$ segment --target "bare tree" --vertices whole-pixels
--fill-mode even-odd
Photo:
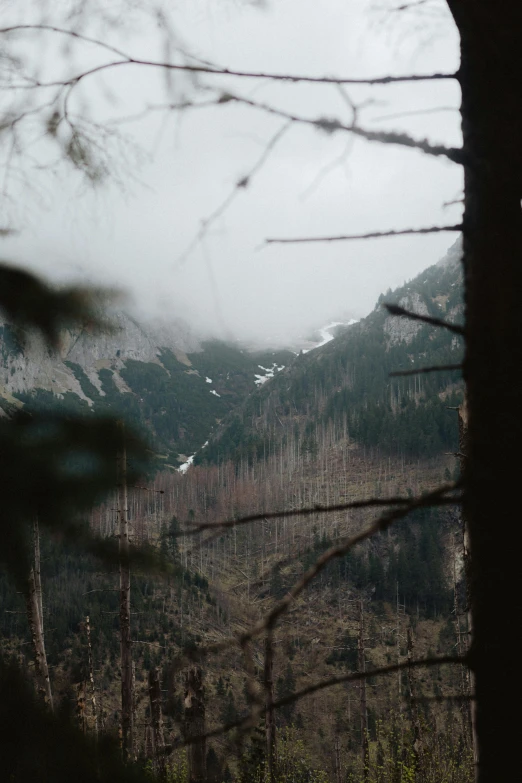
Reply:
[[[120,586],[120,636],[121,658],[121,717],[122,747],[124,758],[131,758],[134,750],[133,699],[132,643],[130,622],[131,618],[130,591],[129,530],[127,484],[127,459],[125,445],[122,452],[119,456],[120,478],[118,507],[119,515]]]
[[[150,670],[148,686],[151,718],[151,752],[157,774],[163,779],[165,772],[165,764],[166,758],[162,711],[161,706],[161,686],[160,682],[159,669],[156,667]]]
[[[205,783],[206,777],[206,767],[205,700],[202,671],[200,667],[194,666],[189,669],[186,676],[184,703],[183,736],[189,746],[188,755],[188,767],[189,783]]]
[[[27,605],[27,613],[35,661],[35,671],[39,688],[52,711],[53,707],[53,700],[44,639],[42,591],[40,565],[40,540],[38,523],[36,520],[33,525],[33,563],[30,570],[28,581],[26,601]]]

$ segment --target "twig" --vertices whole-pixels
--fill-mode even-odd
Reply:
[[[181,266],[188,257],[192,251],[206,235],[210,226],[222,215],[241,191],[246,189],[250,184],[252,179],[262,167],[277,143],[288,129],[292,123],[287,122],[280,128],[267,144],[262,154],[250,171],[239,180],[235,185],[233,189],[220,205],[205,219],[201,221],[201,227],[187,247],[178,258],[175,263],[175,267]]]
[[[391,315],[405,317],[411,320],[417,320],[428,324],[445,328],[461,336],[465,336],[465,331],[463,326],[454,324],[439,318],[423,315],[410,311],[406,310],[400,306],[395,304],[389,304],[385,303],[383,306]]]

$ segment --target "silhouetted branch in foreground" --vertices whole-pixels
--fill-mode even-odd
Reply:
[[[451,497],[447,498],[443,496],[452,491],[460,484],[456,483],[442,486],[435,490],[422,496],[412,499],[405,507],[396,509],[384,514],[368,527],[351,537],[347,541],[332,547],[325,551],[294,585],[284,598],[275,605],[271,611],[248,632],[240,636],[240,640],[251,639],[266,630],[274,628],[279,617],[284,614],[292,602],[331,561],[344,556],[359,543],[387,529],[396,521],[403,518],[416,509],[443,504],[456,504],[460,502],[460,498]]]
[[[396,371],[389,373],[389,377],[401,377],[434,372],[439,371],[443,371],[462,370],[462,364],[448,364],[446,365],[439,365],[423,367],[409,370],[400,371]]]
[[[444,157],[458,164],[465,163],[462,149],[438,144],[432,144],[425,139],[416,139],[405,132],[387,131],[375,131],[363,128],[355,123],[345,124],[336,118],[324,117],[313,118],[300,116],[265,103],[231,93],[224,93],[219,100],[220,103],[235,102],[260,110],[268,114],[281,117],[298,124],[310,125],[328,134],[340,131],[358,136],[368,141],[383,144],[391,144],[418,150],[435,157]]]
[[[371,677],[389,674],[408,668],[419,668],[453,664],[466,664],[468,659],[464,656],[455,656],[448,655],[402,662],[363,672],[355,672],[331,678],[310,685],[272,703],[271,709],[275,710],[281,707],[294,703],[307,696],[337,685],[349,682],[356,682]],[[188,741],[179,740],[173,744],[173,749],[200,740],[220,736],[234,729],[241,731],[249,730],[252,723],[250,713],[248,715],[211,730],[200,737],[192,737]],[[267,708],[262,708],[261,713],[265,712]]]
[[[303,243],[326,242],[348,241],[390,237],[417,234],[423,234],[458,231],[462,230],[462,224],[453,224],[455,225],[435,226],[413,229],[393,230],[378,232],[372,232],[359,234],[310,237],[286,238],[266,238],[265,244],[292,244]]]
[[[405,317],[411,320],[415,320],[432,325],[445,328],[461,336],[465,335],[464,327],[438,318],[426,315],[422,315],[405,309],[398,305],[385,303],[383,306],[391,315]]]
[[[173,663],[177,669],[196,661],[200,661],[210,654],[222,652],[234,646],[243,646],[257,636],[274,628],[279,617],[287,611],[291,603],[328,564],[333,559],[344,556],[359,543],[387,529],[396,521],[403,518],[413,511],[422,508],[444,505],[455,505],[461,502],[460,496],[445,496],[461,487],[461,481],[444,485],[429,493],[410,499],[406,503],[400,498],[402,506],[381,516],[365,529],[339,544],[326,550],[304,574],[282,600],[276,604],[270,612],[248,631],[208,646],[186,651],[175,659]],[[273,516],[290,515],[299,515],[299,509],[295,512],[282,512]],[[256,515],[250,520],[268,518],[268,515]],[[335,507],[323,507],[321,511],[331,511]],[[376,499],[376,506],[380,500]]]
[[[415,499],[408,497],[397,497],[374,498],[352,501],[347,503],[326,505],[316,504],[310,507],[272,512],[251,514],[235,519],[226,520],[222,522],[194,524],[189,530],[184,529],[175,535],[179,536],[195,535],[208,530],[221,531],[256,521],[266,521],[274,519],[313,515],[319,513],[330,513],[338,511],[391,506],[409,506]],[[455,501],[442,498],[438,504],[444,504]],[[458,488],[456,484],[449,487],[447,491]]]
[[[291,83],[306,82],[310,83],[368,85],[387,85],[399,83],[450,80],[457,78],[458,74],[454,72],[437,72],[430,74],[418,74],[395,76],[387,75],[382,77],[366,78],[351,78],[327,76],[313,76],[251,71],[244,71],[218,67],[217,65],[180,64],[168,62],[145,60],[132,57],[121,49],[113,46],[102,41],[71,30],[52,25],[42,24],[21,24],[0,29],[0,34],[5,35],[9,33],[36,30],[52,32],[75,38],[82,41],[97,45],[123,59],[100,66],[105,69],[122,65],[139,65],[167,69],[214,75],[231,76],[249,79],[266,79]],[[59,82],[43,83],[33,80],[33,87],[48,86],[54,86],[58,84],[70,84],[92,73],[87,70],[83,75],[78,74],[67,81]]]

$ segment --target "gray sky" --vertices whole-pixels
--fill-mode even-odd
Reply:
[[[455,239],[454,233],[346,243],[262,246],[266,237],[330,235],[458,222],[460,205],[443,208],[443,203],[461,196],[461,168],[412,150],[371,143],[340,133],[329,135],[296,123],[284,133],[261,169],[181,264],[180,259],[204,220],[225,200],[236,183],[251,169],[284,120],[242,105],[230,104],[181,113],[151,112],[145,119],[117,126],[143,152],[139,166],[127,155],[127,168],[116,153],[114,168],[124,184],[89,190],[74,172],[31,172],[33,190],[25,195],[13,185],[19,206],[12,221],[25,228],[18,236],[3,241],[2,256],[44,271],[55,279],[86,279],[124,286],[147,313],[185,317],[197,328],[248,338],[296,335],[343,315],[360,317],[372,309],[380,292],[399,285],[439,259]],[[255,4],[231,0],[183,0],[168,4],[177,38],[190,52],[229,68],[301,74],[359,77],[455,69],[458,65],[458,39],[450,19],[439,11],[445,4],[435,2],[416,12],[385,13],[392,0],[381,0],[380,9],[365,0],[278,0]],[[297,85],[201,76],[196,82],[176,72],[167,86],[163,72],[131,66],[89,78],[72,95],[69,106],[78,111],[85,100],[92,117],[104,121],[136,114],[151,104],[212,97],[211,85],[309,117],[336,117],[347,123],[352,121],[348,103],[333,85]],[[352,102],[375,101],[359,112],[359,125],[376,130],[402,130],[434,142],[460,145],[458,86],[452,82],[429,82],[382,88],[346,88]],[[128,30],[103,30],[103,37],[136,56],[160,59],[165,56],[153,27],[129,16]],[[48,36],[44,61],[48,77],[66,67],[52,36]],[[84,45],[77,53],[78,65],[103,62],[108,56]],[[49,162],[56,153],[45,140],[30,147],[34,159]],[[444,109],[414,116],[393,116],[418,110]],[[21,6],[14,4],[9,13],[19,15]]]

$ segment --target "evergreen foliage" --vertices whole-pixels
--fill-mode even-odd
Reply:
[[[317,452],[316,431],[332,426],[347,427],[348,436],[359,445],[378,448],[385,453],[399,453],[409,457],[430,456],[457,449],[457,434],[453,418],[447,414],[447,406],[457,406],[462,399],[461,371],[444,371],[405,377],[390,377],[390,373],[424,366],[458,364],[462,357],[462,344],[454,334],[426,325],[419,325],[411,339],[391,339],[387,325],[391,320],[379,305],[374,312],[323,347],[299,356],[290,368],[248,398],[240,412],[234,412],[198,459],[213,462],[231,458],[237,461],[261,459],[276,450],[290,428],[297,427],[301,435],[301,448],[313,460]],[[435,265],[407,284],[386,297],[386,301],[401,301],[404,297],[419,296],[431,315],[441,316],[442,304],[445,312],[457,312],[461,308],[462,284],[458,268]]]

